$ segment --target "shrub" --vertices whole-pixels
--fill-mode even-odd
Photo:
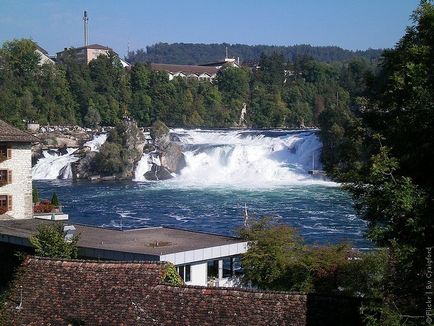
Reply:
[[[60,206],[60,202],[59,201],[56,193],[54,191],[52,194],[51,201],[51,205],[55,206],[53,207],[58,207]]]
[[[74,235],[71,241],[67,242],[64,240],[65,235],[63,231],[63,224],[56,224],[45,224],[39,225],[37,229],[37,233],[31,236],[30,239],[31,244],[35,247],[35,251],[37,255],[45,257],[58,258],[76,258],[78,253],[77,242],[78,244],[79,237],[78,235]]]

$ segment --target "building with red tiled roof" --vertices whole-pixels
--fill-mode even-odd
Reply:
[[[17,219],[32,218],[32,188],[31,165],[31,146],[32,142],[38,142],[39,139],[26,132],[20,130],[0,120],[0,216],[4,216],[5,212],[9,218],[10,217]]]
[[[266,292],[237,289],[184,286],[174,286],[163,282],[163,276],[169,264],[160,262],[112,262],[73,260],[56,260],[34,257],[28,257],[23,263],[0,310],[0,324],[5,325],[181,325],[292,325],[297,326],[306,325],[307,295],[282,292]]]

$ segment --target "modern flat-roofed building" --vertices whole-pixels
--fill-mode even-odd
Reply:
[[[80,257],[117,261],[163,261],[173,263],[186,284],[192,285],[230,287],[239,285],[241,272],[240,261],[240,255],[247,251],[247,242],[238,238],[207,233],[172,228],[162,227],[123,230],[108,229],[74,224],[74,232],[81,235],[78,244]],[[31,247],[29,237],[37,232],[38,225],[58,222],[36,219],[28,220],[14,220],[0,221],[0,243],[18,246]]]
[[[20,219],[32,218],[32,187],[31,164],[31,150],[32,142],[38,142],[39,139],[26,132],[20,130],[0,120],[0,215],[6,215],[11,218]]]

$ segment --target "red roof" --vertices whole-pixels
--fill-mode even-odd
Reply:
[[[21,266],[9,293],[0,310],[0,323],[15,325],[64,325],[71,323],[90,325],[290,325],[298,326],[306,325],[307,295],[282,292],[265,292],[228,288],[213,288],[182,286],[173,286],[163,283],[161,279],[167,264],[160,262],[114,262],[75,260],[56,260],[34,257],[28,257]]]

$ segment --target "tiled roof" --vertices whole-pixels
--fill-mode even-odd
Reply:
[[[165,64],[161,64],[151,63],[151,69],[153,70],[160,71],[164,71],[172,73],[177,73],[181,72],[187,74],[199,74],[206,73],[211,76],[217,73],[218,69],[215,67],[200,66],[194,65],[185,65]]]
[[[306,295],[281,292],[264,292],[225,288],[214,288],[179,286],[173,286],[162,283],[161,278],[167,265],[160,262],[113,262],[73,260],[55,260],[33,257],[28,257],[20,268],[3,305],[0,309],[0,322],[12,325],[64,325],[71,323],[90,325],[290,325],[298,326],[306,325]],[[22,289],[22,302],[20,295]]]
[[[41,141],[37,138],[26,132],[20,130],[12,126],[1,120],[0,121],[0,142],[39,142]]]

